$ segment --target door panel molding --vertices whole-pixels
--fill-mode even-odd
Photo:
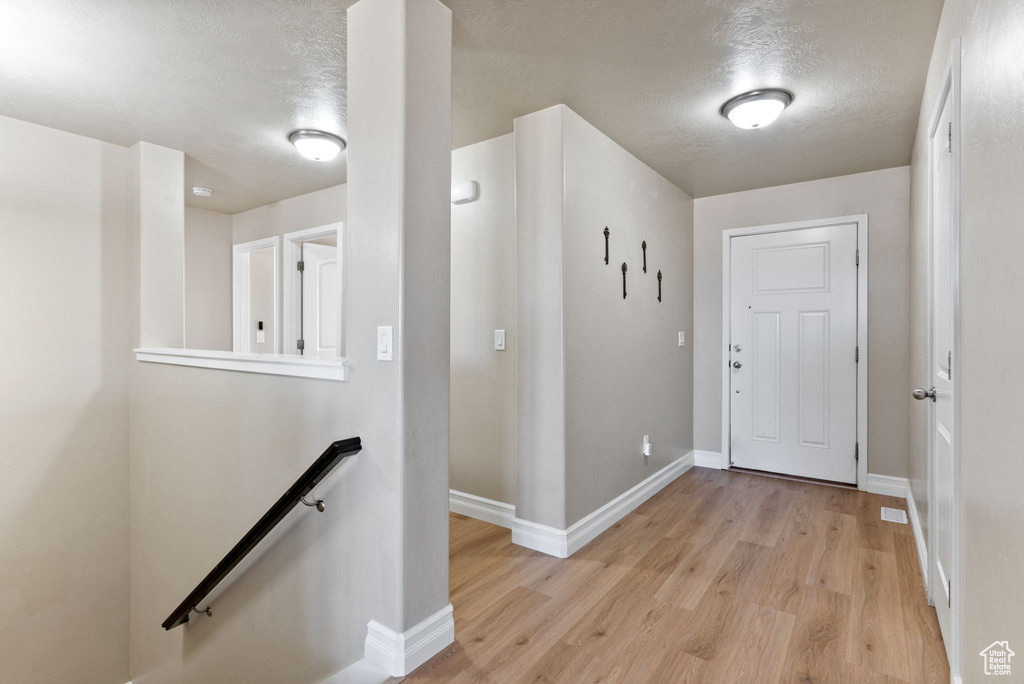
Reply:
[[[859,361],[857,365],[857,440],[859,447],[859,457],[857,463],[857,485],[860,490],[866,490],[869,459],[867,432],[868,423],[867,400],[867,383],[869,362],[868,333],[868,214],[842,216],[731,229],[723,231],[722,270],[723,275],[722,320],[722,452],[721,467],[726,470],[731,464],[732,439],[731,432],[731,316],[731,282],[732,278],[731,239],[735,237],[784,232],[849,224],[856,224],[858,257],[857,284],[857,343],[859,350]],[[827,290],[829,284],[829,275],[826,270],[824,286]]]

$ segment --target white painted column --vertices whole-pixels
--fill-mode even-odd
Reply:
[[[132,344],[137,347],[154,348],[182,348],[184,344],[184,198],[183,152],[140,141],[130,148],[131,253],[132,257],[133,314]]]
[[[560,105],[514,119],[517,244],[517,290],[519,338],[517,365],[517,457],[516,522],[513,527],[513,541],[534,548],[544,548],[539,541],[529,539],[538,532],[531,524],[562,530],[566,529],[566,451],[563,280],[564,205],[564,107]]]
[[[390,494],[372,514],[381,532],[378,542],[381,577],[380,613],[370,623],[365,656],[393,675],[404,675],[455,640],[448,594],[448,513],[449,333],[451,110],[451,12],[437,0],[362,0],[348,9],[348,217],[346,255],[346,355],[353,361],[353,384],[366,399],[367,418],[381,427],[364,438],[366,456],[373,459]],[[377,326],[393,327],[393,361],[376,361]]]

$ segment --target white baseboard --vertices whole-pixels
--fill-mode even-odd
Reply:
[[[928,587],[927,556],[927,549],[917,507],[913,495],[911,488],[908,481],[906,492],[906,497],[909,517],[912,528],[919,559],[919,564],[923,582],[927,593]]]
[[[450,511],[493,524],[512,529],[515,516],[515,506],[497,501],[450,489]]]
[[[902,498],[906,499],[908,488],[908,482],[907,478],[887,476],[869,473],[867,476],[866,491],[871,493]]]
[[[405,676],[455,641],[453,613],[452,604],[449,605],[402,633],[398,633],[372,619],[368,624],[368,631],[365,643],[365,659],[391,676]]]
[[[722,454],[717,452],[694,450],[694,466],[701,467],[721,469],[724,467],[722,461]]]
[[[617,522],[671,482],[694,466],[694,452],[689,452],[571,526],[566,531],[517,518],[513,519],[512,540],[516,544],[560,558],[567,558]]]

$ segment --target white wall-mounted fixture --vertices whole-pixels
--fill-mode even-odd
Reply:
[[[479,198],[479,184],[475,181],[470,180],[452,186],[451,191],[451,204],[462,204],[474,201]]]
[[[780,89],[766,89],[750,91],[736,96],[724,103],[720,113],[738,127],[746,129],[755,129],[764,127],[775,121],[784,109],[790,105],[793,100],[793,96],[790,92]]]
[[[503,330],[494,330],[494,346],[495,350],[502,351],[506,351],[506,337],[505,332],[507,331]]]
[[[341,138],[332,134],[320,131],[304,129],[299,129],[290,134],[288,138],[302,156],[313,161],[329,161],[335,158],[346,146],[346,142]]]
[[[643,456],[647,457],[652,455],[652,446],[649,435],[644,435],[643,442],[643,448],[642,452]]]
[[[393,330],[392,326],[379,326],[377,329],[377,361],[393,361]]]
[[[680,347],[684,347],[685,345],[685,332],[679,330],[678,335],[678,346]]]
[[[194,186],[192,189],[193,194],[198,197],[210,197],[213,193],[211,189],[206,187],[198,186]]]

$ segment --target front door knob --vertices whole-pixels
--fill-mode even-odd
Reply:
[[[933,402],[936,401],[936,389],[932,387],[928,390],[920,388],[915,389],[912,394],[916,400],[923,400],[927,398],[931,398]]]
[[[742,363],[739,361],[735,361],[732,365],[734,369],[739,369],[742,367]]]

